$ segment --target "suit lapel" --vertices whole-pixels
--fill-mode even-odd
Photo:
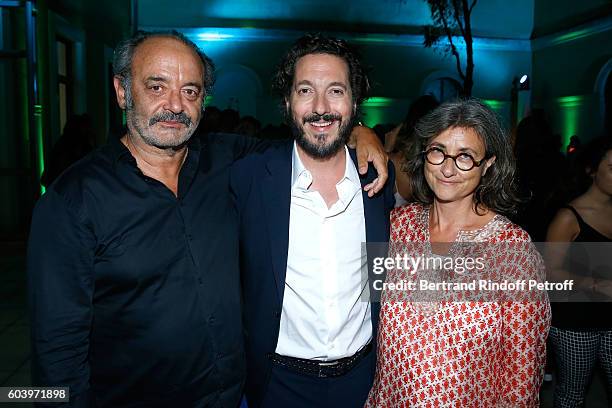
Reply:
[[[285,283],[289,238],[289,233],[291,178],[291,149],[294,143],[287,143],[287,145],[274,151],[266,165],[268,175],[262,181],[262,195],[264,214],[268,231],[272,266],[280,302],[282,304]]]

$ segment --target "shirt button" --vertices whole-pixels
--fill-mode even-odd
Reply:
[[[198,281],[199,285],[202,285],[203,283],[202,277],[201,279],[199,276]]]
[[[193,238],[191,234],[187,234],[186,237],[188,241],[189,239],[189,241],[193,240]]]
[[[215,321],[216,321],[214,316],[210,316],[208,320],[209,324],[211,324],[211,325],[215,323]]]

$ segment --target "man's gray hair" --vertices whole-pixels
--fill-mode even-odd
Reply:
[[[204,93],[204,96],[209,95],[214,84],[214,64],[210,58],[202,51],[198,48],[196,44],[190,40],[183,34],[175,30],[169,31],[139,31],[133,36],[119,43],[114,51],[113,62],[113,74],[119,78],[126,93],[126,105],[129,110],[133,105],[131,90],[132,70],[133,55],[136,49],[141,43],[150,38],[170,38],[178,40],[193,50],[199,57],[203,65],[203,76],[202,80]],[[202,103],[202,109],[204,109],[204,97]]]

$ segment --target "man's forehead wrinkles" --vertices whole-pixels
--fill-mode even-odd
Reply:
[[[170,79],[166,76],[162,75],[152,75],[145,78],[145,81],[157,81],[166,82]]]

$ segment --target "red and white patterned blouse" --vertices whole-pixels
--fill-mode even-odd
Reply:
[[[460,408],[539,407],[539,388],[542,381],[545,359],[545,343],[550,323],[550,305],[544,292],[536,301],[480,302],[475,301],[455,302],[440,301],[433,311],[420,307],[418,303],[394,300],[383,293],[378,340],[376,377],[366,407],[455,407]],[[429,207],[417,204],[394,209],[391,215],[391,246],[400,243],[429,242]],[[460,232],[456,241],[494,243],[503,242],[529,243],[530,239],[526,232],[503,216],[497,215],[480,230]],[[514,256],[510,261],[503,259],[509,267],[502,268],[502,273],[512,275],[512,271],[522,271],[516,275],[525,277],[525,271],[535,274],[533,264],[537,263],[533,256]]]

